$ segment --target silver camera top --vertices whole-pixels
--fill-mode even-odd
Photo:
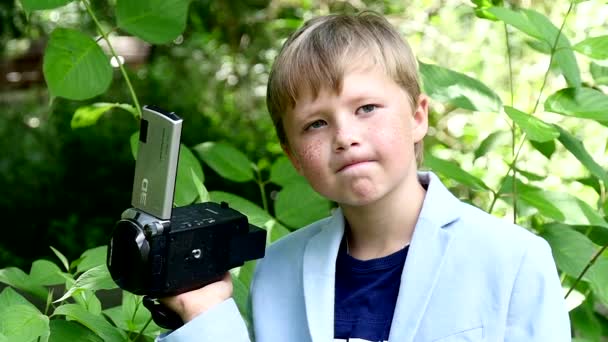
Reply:
[[[171,218],[181,135],[182,119],[172,112],[166,112],[154,106],[144,106],[140,126],[140,130],[131,205],[138,209],[161,220],[167,220]]]

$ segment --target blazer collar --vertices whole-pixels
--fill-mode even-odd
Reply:
[[[416,224],[402,276],[398,297],[391,327],[389,341],[397,341],[402,342],[413,341],[439,276],[452,237],[451,230],[442,229],[458,219],[462,208],[462,203],[448,191],[434,173],[418,173],[421,184],[428,184],[427,191],[419,217]]]
[[[412,341],[423,314],[440,271],[444,255],[450,240],[450,234],[441,228],[456,220],[459,216],[460,201],[453,196],[432,172],[418,172],[419,183],[427,186],[427,191],[413,235],[403,272],[389,340],[394,341]],[[303,259],[303,285],[307,319],[312,341],[333,341],[334,326],[335,263],[340,243],[344,233],[344,218],[341,210],[337,209],[317,234],[310,239],[305,248]]]

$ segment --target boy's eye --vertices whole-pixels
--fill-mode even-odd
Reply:
[[[322,127],[326,125],[325,121],[321,120],[317,120],[309,124],[305,127],[306,132],[307,131],[311,129],[317,129]]]
[[[362,114],[369,113],[373,111],[377,108],[377,106],[373,104],[367,104],[358,108],[356,113],[358,114]]]

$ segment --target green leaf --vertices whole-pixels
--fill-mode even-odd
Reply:
[[[70,319],[80,323],[91,330],[105,341],[125,341],[127,336],[122,330],[113,326],[101,315],[96,315],[92,314],[78,304],[65,304],[56,308],[52,316],[61,315],[65,315]]]
[[[225,143],[205,142],[194,147],[194,149],[199,155],[203,161],[222,177],[235,182],[246,182],[254,179],[252,164],[250,160],[241,152],[232,146]]]
[[[538,210],[540,214],[558,221],[563,221],[565,218],[563,213],[549,200],[545,198],[543,191],[523,191],[517,193],[517,198],[522,201]]]
[[[587,203],[572,195],[565,193],[551,191],[545,190],[545,198],[548,200],[564,214],[565,219],[562,223],[570,225],[579,225],[608,227],[608,223],[598,214],[597,210],[591,207]]]
[[[69,272],[69,263],[67,259],[63,254],[53,247],[51,246],[49,246],[50,248],[53,252],[58,258],[61,262],[67,272]]]
[[[43,72],[50,92],[54,96],[75,100],[84,100],[104,93],[110,85],[112,78],[112,70],[108,58],[98,44],[90,37],[76,30],[57,28],[52,33],[44,54],[43,63]]]
[[[190,169],[191,173],[192,181],[193,181],[198,194],[198,199],[199,197],[200,202],[206,202],[210,200],[208,191],[194,171],[193,169]]]
[[[608,66],[606,66],[600,65],[594,62],[590,62],[590,72],[592,76],[592,77],[597,85],[608,85]]]
[[[293,228],[299,228],[307,225],[315,221],[330,215],[330,210],[331,206],[329,201],[317,193],[306,183],[293,183],[288,185],[278,192],[275,204],[275,212],[278,220]]]
[[[53,302],[56,303],[63,301],[66,299],[83,290],[89,290],[94,291],[104,289],[106,290],[118,288],[112,279],[106,265],[104,264],[92,268],[83,273],[75,282],[69,290],[60,298]]]
[[[598,318],[595,314],[591,297],[587,297],[589,298],[569,314],[573,325],[578,333],[590,340],[587,341],[601,341],[602,331],[602,326]]]
[[[139,137],[140,132],[138,131],[137,131],[130,136],[129,142],[133,158],[136,160],[138,151]]]
[[[574,45],[573,49],[594,59],[608,59],[608,35],[603,35],[605,36],[591,37],[586,39]]]
[[[488,190],[490,189],[483,181],[467,172],[455,163],[437,158],[429,153],[426,153],[423,160],[425,165],[432,170],[446,177],[454,180],[475,190]]]
[[[523,9],[516,11],[502,7],[494,7],[487,10],[491,13],[504,22],[514,27],[528,35],[545,43],[551,50],[555,45],[554,55],[554,59],[559,66],[569,86],[574,87],[579,86],[581,82],[579,68],[569,40],[547,17],[540,13],[529,9]]]
[[[554,140],[543,142],[542,143],[537,141],[531,140],[530,142],[532,146],[542,154],[548,159],[550,159],[556,149],[556,144]]]
[[[180,148],[176,181],[175,188],[174,202],[176,206],[184,206],[193,203],[198,196],[198,192],[196,186],[196,181],[203,183],[204,181],[204,175],[201,165],[199,161],[188,147],[181,143]]]
[[[95,124],[103,114],[112,109],[116,108],[120,108],[125,110],[137,117],[138,114],[133,106],[127,104],[113,103],[94,103],[94,104],[78,108],[74,114],[71,121],[71,127],[72,129],[90,126]]]
[[[505,106],[504,109],[507,114],[527,135],[530,140],[545,142],[553,140],[561,134],[556,129],[556,128],[531,115],[518,110],[509,106]]]
[[[511,140],[511,136],[510,132],[504,131],[495,131],[490,134],[481,142],[479,146],[474,152],[474,160],[478,159],[478,158],[487,154],[491,150],[501,145],[507,144]]]
[[[49,286],[50,285],[56,285],[65,283],[65,278],[62,274],[61,269],[54,263],[47,260],[40,259],[33,262],[30,272],[30,278],[32,282],[37,284]]]
[[[593,175],[604,182],[604,184],[608,184],[608,174],[593,158],[587,151],[581,141],[573,136],[558,125],[554,125],[560,132],[559,140],[566,149],[572,153],[591,173]]]
[[[558,223],[553,223],[543,226],[541,236],[547,240],[551,247],[555,261],[560,270],[575,278],[579,275],[593,256],[595,251],[595,246],[586,236],[566,225]]]
[[[267,231],[267,245],[282,238],[290,233],[290,231],[276,220],[272,219],[272,220],[267,221],[264,227]]]
[[[515,167],[515,169],[517,172],[517,173],[522,175],[526,178],[531,181],[541,181],[545,179],[546,177],[547,176],[542,176],[525,170]]]
[[[489,88],[484,84],[477,80],[466,75],[438,66],[419,62],[424,91],[432,98],[438,101],[451,104],[460,108],[476,111],[498,112],[502,105],[500,98]]]
[[[5,287],[0,294],[0,312],[4,309],[15,305],[30,305],[34,308],[34,305],[21,295],[15,291],[12,287]]]
[[[568,88],[562,89],[551,95],[546,100],[544,106],[545,110],[563,115],[595,120],[603,122],[608,122],[608,95],[591,88],[579,87],[577,88]]]
[[[101,314],[101,303],[95,294],[93,290],[84,289],[80,289],[73,293],[72,297],[75,301],[77,303],[83,307],[89,312],[93,314],[97,315]]]
[[[72,321],[54,319],[50,321],[50,335],[49,342],[81,341],[84,342],[103,342],[103,340],[91,330],[80,324]]]
[[[178,37],[185,29],[188,9],[190,0],[150,0],[146,1],[134,0],[117,0],[116,7],[116,14],[118,27],[151,43],[156,44],[163,44],[171,41]]]
[[[42,336],[48,336],[49,332],[49,318],[32,305],[17,304],[9,307],[0,308],[0,333],[10,341],[32,341]]]
[[[35,283],[30,279],[28,275],[18,268],[14,267],[7,267],[9,268],[0,269],[0,283],[4,283],[13,287],[19,290],[25,291],[35,295],[43,300],[47,298],[47,291],[44,287],[39,284]]]
[[[145,336],[155,337],[163,330],[152,321],[148,323],[148,322],[151,317],[150,312],[142,305],[142,297],[123,291],[122,305],[104,310],[103,313],[111,319],[116,326],[126,331],[137,332],[141,331],[146,324],[148,324],[146,328],[143,332]]]
[[[27,12],[31,12],[37,10],[53,9],[56,8],[61,7],[73,1],[74,0],[21,0],[21,5],[22,3],[23,9]]]
[[[251,312],[250,307],[249,292],[249,288],[244,284],[242,280],[232,274],[231,278],[233,286],[233,298],[241,314],[248,324],[250,324],[251,318],[249,314]]]
[[[587,271],[586,277],[589,281],[592,289],[595,295],[602,301],[604,305],[608,305],[608,258],[600,257],[591,268]]]
[[[78,262],[77,269],[77,273],[83,272],[95,267],[106,264],[107,256],[107,246],[100,246],[93,248],[89,249],[82,253],[81,257],[76,261]]]
[[[230,207],[246,215],[248,218],[249,223],[263,228],[269,221],[274,220],[264,209],[246,199],[233,194],[219,191],[211,191],[209,194],[212,201],[217,202],[227,202]]]
[[[581,225],[572,225],[571,227],[576,230],[588,237],[592,241],[597,245],[602,246],[608,246],[608,227],[599,226]]]
[[[299,174],[297,172],[287,157],[281,156],[272,164],[270,174],[270,181],[283,187],[289,184],[297,182],[301,182],[305,181],[303,177]]]

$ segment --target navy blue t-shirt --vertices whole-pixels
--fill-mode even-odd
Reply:
[[[364,261],[353,258],[347,254],[345,240],[343,240],[338,254],[336,268],[334,327],[334,338],[338,340],[359,339],[369,341],[388,341],[391,324],[399,289],[401,276],[408,250],[408,246],[388,256]]]

